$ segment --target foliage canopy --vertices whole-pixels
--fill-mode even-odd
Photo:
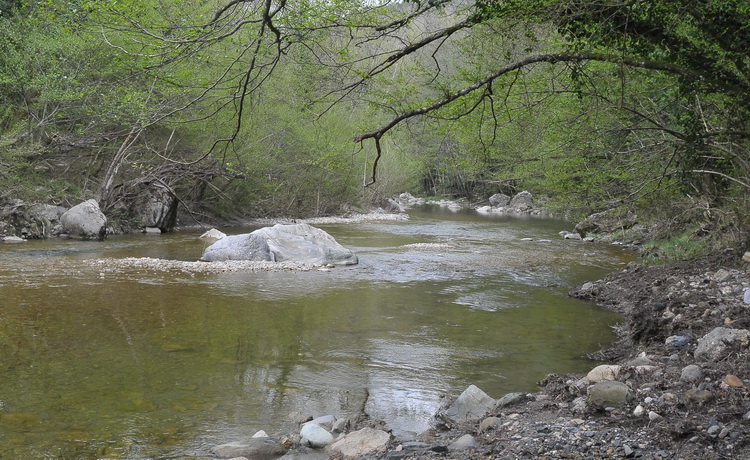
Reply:
[[[750,186],[750,57],[750,6],[742,0],[590,0],[499,0],[380,2],[297,0],[229,0],[211,1],[131,0],[112,2],[93,0],[3,2],[3,60],[0,64],[0,114],[6,143],[25,139],[52,156],[65,148],[49,132],[65,132],[66,146],[96,159],[77,168],[99,188],[91,191],[112,205],[121,197],[119,186],[161,181],[179,195],[214,203],[241,196],[258,206],[257,212],[334,212],[340,196],[359,197],[359,181],[370,185],[369,200],[404,189],[480,198],[509,186],[531,188],[569,206],[572,199],[583,201],[582,211],[620,205],[649,207],[656,197],[704,197],[713,206],[742,207]],[[34,40],[20,39],[30,29]]]

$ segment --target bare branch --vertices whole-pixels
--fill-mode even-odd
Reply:
[[[717,171],[707,170],[689,170],[693,173],[717,175],[724,178],[734,182],[750,190],[750,184],[739,180],[728,175]]]

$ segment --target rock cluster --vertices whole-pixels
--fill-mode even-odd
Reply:
[[[476,211],[482,214],[519,214],[540,215],[544,214],[543,208],[536,206],[534,198],[529,191],[522,191],[512,196],[510,196],[500,193],[491,196],[489,199],[490,204],[476,208]]]
[[[48,204],[15,202],[0,208],[0,240],[7,242],[18,242],[18,238],[24,239],[43,239],[53,237],[69,237],[87,239],[102,239],[108,234],[114,233],[111,223],[102,211],[97,200],[89,199],[70,208]],[[137,216],[136,220],[138,228],[144,231],[158,233],[172,230],[176,223],[176,199],[167,191],[151,191],[143,191],[132,204],[132,208],[126,214]]]
[[[264,431],[259,431],[249,439],[218,445],[211,448],[211,453],[215,458],[228,459],[249,459],[284,458],[327,459],[331,456],[344,459],[356,459],[385,453],[392,440],[391,434],[376,426],[367,425],[350,431],[351,420],[347,418],[338,418],[332,415],[327,415],[315,418],[297,412],[290,414],[290,420],[299,425],[297,432],[277,437],[271,437]]]
[[[4,242],[19,242],[19,240],[46,238],[66,233],[60,221],[61,216],[68,210],[64,207],[44,204],[28,204],[21,201],[17,201],[0,208],[0,236]]]
[[[446,208],[450,210],[458,211],[466,207],[457,201],[441,199],[439,200],[431,199],[429,200],[424,198],[412,196],[410,193],[406,192],[399,195],[398,199],[392,201],[398,208],[400,213],[411,207],[427,205],[434,205]]]

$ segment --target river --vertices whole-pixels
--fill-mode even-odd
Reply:
[[[232,272],[204,274],[127,269],[105,270],[91,262],[99,258],[146,257],[197,261],[205,246],[198,231],[179,231],[169,234],[116,236],[102,242],[52,240],[0,246],[0,458],[181,458],[205,455],[212,445],[243,439],[262,429],[272,434],[287,432],[289,412],[344,416],[365,412],[403,436],[426,429],[444,394],[457,394],[473,383],[495,398],[512,391],[535,391],[536,383],[548,373],[584,372],[595,365],[585,355],[616,339],[611,328],[619,319],[618,315],[565,295],[574,285],[599,278],[634,259],[631,253],[610,245],[564,240],[557,234],[571,223],[548,219],[476,215],[473,211],[453,212],[434,206],[411,211],[409,220],[318,225],[359,256],[359,265],[323,271]],[[229,235],[253,229],[224,229]]]

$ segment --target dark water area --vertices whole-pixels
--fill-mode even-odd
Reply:
[[[136,268],[102,268],[91,261],[102,258],[146,257],[193,261],[199,259],[206,244],[197,238],[202,231],[179,231],[171,234],[115,236],[101,243],[50,239],[0,247],[0,458],[175,458],[205,455],[212,445],[239,440],[262,429],[272,434],[290,431],[287,415],[292,411],[347,416],[363,411],[402,434],[422,432],[445,394],[457,394],[473,383],[495,398],[512,391],[534,391],[545,374],[588,371],[594,364],[585,356],[616,339],[611,329],[619,316],[565,295],[573,286],[605,275],[633,259],[633,255],[614,246],[563,240],[557,233],[571,224],[549,219],[488,216],[430,207],[411,212],[409,221],[318,225],[359,256],[360,264],[328,271],[195,273],[150,271]],[[223,229],[230,235],[253,229]]]

